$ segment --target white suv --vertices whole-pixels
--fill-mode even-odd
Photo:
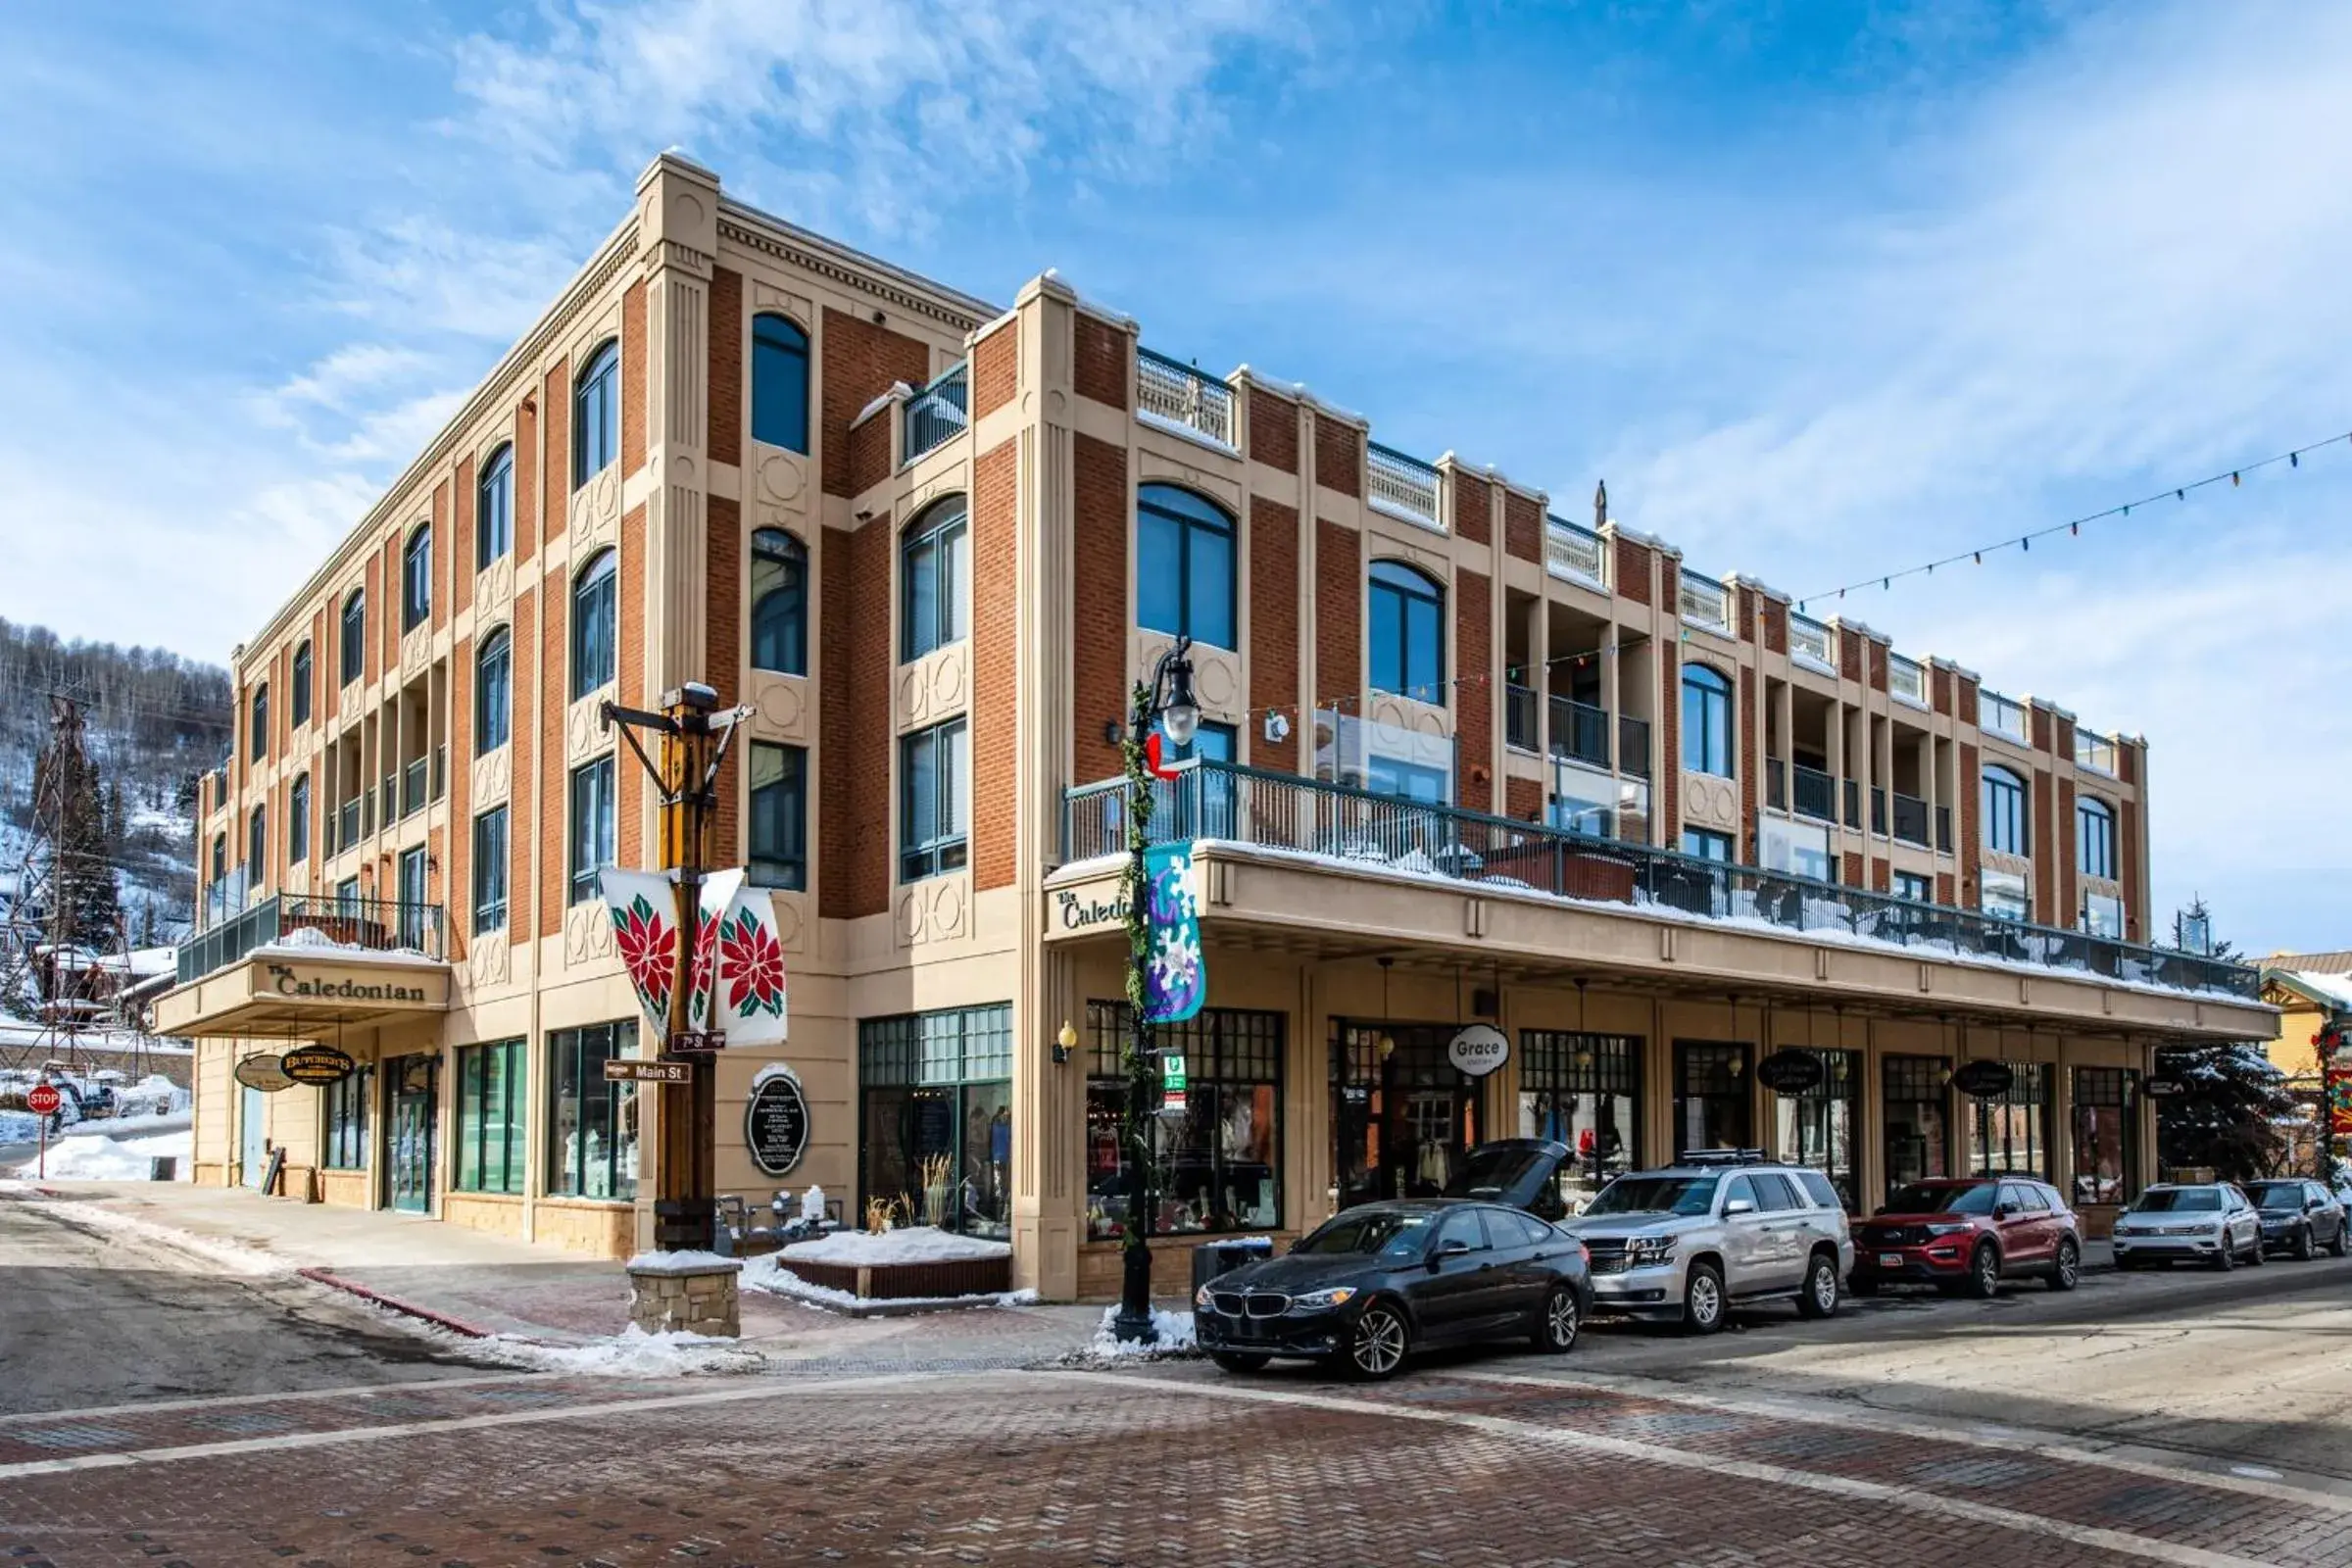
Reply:
[[[1561,1226],[1584,1241],[1590,1252],[1595,1309],[1683,1322],[1695,1333],[1721,1329],[1731,1307],[1792,1298],[1803,1316],[1823,1319],[1835,1313],[1854,1257],[1845,1211],[1830,1182],[1816,1169],[1765,1161],[1758,1151],[1688,1153],[1676,1166],[1620,1176],[1601,1191],[1582,1214]]]

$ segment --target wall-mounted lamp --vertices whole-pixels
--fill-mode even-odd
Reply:
[[[1071,1022],[1065,1018],[1051,1049],[1053,1064],[1065,1065],[1079,1042],[1079,1036]]]
[[[1116,748],[1122,744],[1122,725],[1118,719],[1105,719],[1103,726],[1103,738],[1105,745]]]

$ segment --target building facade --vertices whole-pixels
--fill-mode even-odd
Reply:
[[[2157,1045],[2270,1036],[2251,971],[2142,947],[2149,931],[2145,743],[2092,732],[2052,703],[1999,697],[1960,664],[1905,658],[1867,625],[1810,618],[1759,580],[1705,577],[1597,505],[1587,527],[1494,469],[1381,447],[1364,418],[1243,368],[1220,380],[1142,348],[1137,325],[1044,274],[1002,311],[730,201],[710,172],[668,156],[649,168],[629,218],[339,549],[238,654],[235,752],[204,788],[200,924],[158,1026],[198,1037],[198,1179],[247,1182],[271,1159],[311,1194],[622,1254],[650,1238],[656,1116],[602,1061],[650,1051],[594,885],[599,864],[652,864],[655,800],[595,713],[699,678],[753,714],[720,788],[719,840],[772,897],[791,973],[789,1046],[719,1056],[719,1187],[760,1204],[781,1185],[1008,1240],[1018,1280],[1055,1298],[1112,1293],[1124,1211],[1115,1129],[1124,954],[1119,735],[1133,683],[1187,635],[1203,717],[1193,768],[1162,788],[1153,833],[1190,841],[1209,984],[1202,1016],[1175,1031],[1192,1080],[1185,1112],[1159,1118],[1168,1279],[1189,1240],[1222,1229],[1296,1233],[1361,1194],[1429,1190],[1481,1138],[1542,1131],[1573,1145],[1590,1179],[1691,1146],[1761,1146],[1823,1165],[1861,1207],[1909,1175],[2031,1165],[2102,1206],[2152,1176],[2152,1123],[2135,1086]],[[776,1062],[800,1079],[811,1109],[808,1152],[781,1179],[756,1167],[741,1132],[752,1078]],[[234,1065],[294,1039],[337,1042],[368,1069],[328,1089],[245,1090]],[[1501,1029],[1509,1055],[1484,1078],[1453,1069],[1446,1044],[1468,1022]],[[1797,1096],[1760,1089],[1755,1066],[1784,1048],[1817,1054],[1821,1085]],[[2001,1095],[1962,1097],[1951,1075],[1977,1056],[2012,1065]]]

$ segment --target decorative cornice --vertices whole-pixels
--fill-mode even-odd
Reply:
[[[764,232],[722,215],[717,225],[720,238],[817,274],[855,290],[872,295],[965,333],[995,314],[994,309],[974,299],[967,307],[941,296],[926,295],[893,279],[910,277],[880,263],[868,261],[860,268],[822,254],[812,246],[791,242],[779,233]]]

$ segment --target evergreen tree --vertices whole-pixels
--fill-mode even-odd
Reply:
[[[2291,1145],[2280,1124],[2299,1115],[2298,1105],[2285,1087],[2285,1078],[2257,1045],[2219,1045],[2159,1052],[2158,1072],[2183,1081],[2186,1092],[2158,1102],[2158,1158],[2163,1167],[2210,1167],[2221,1180],[2244,1181],[2278,1173]],[[2242,961],[2234,944],[2214,934],[2208,907],[2200,894],[2175,915],[2174,946],[2186,948],[2203,932],[2211,957]]]

